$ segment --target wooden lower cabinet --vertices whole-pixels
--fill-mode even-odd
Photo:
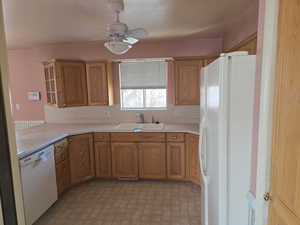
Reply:
[[[70,163],[71,181],[71,185],[76,184],[90,179],[94,177],[95,175],[94,159],[93,136],[92,134],[82,134],[84,135],[79,135],[73,136],[69,138],[69,153]]]
[[[170,179],[184,179],[185,177],[185,144],[183,143],[177,143],[173,142],[175,143],[167,143],[167,177]]]
[[[138,143],[139,153],[139,176],[140,178],[153,179],[161,179],[166,178],[166,147],[165,143],[140,143],[139,145]]]
[[[57,165],[56,163],[56,173],[57,187],[58,193],[59,195],[70,186],[70,169],[69,160],[65,160],[61,162],[60,161]]]
[[[95,163],[96,177],[101,178],[108,178],[112,177],[112,167],[111,162],[112,158],[110,144],[109,142],[95,142],[94,148],[95,152]]]
[[[185,134],[186,146],[186,178],[196,184],[200,184],[200,176],[199,147],[199,136],[197,135],[189,134]]]
[[[138,178],[139,175],[138,170],[138,147],[136,143],[113,143],[111,144],[112,150],[112,171],[113,177],[122,178]]]
[[[56,175],[57,190],[59,195],[67,189],[70,185],[70,171],[69,158],[68,147],[68,143],[67,139],[64,139],[54,144],[55,149],[54,154],[55,159]]]

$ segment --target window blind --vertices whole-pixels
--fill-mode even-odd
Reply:
[[[147,62],[122,62],[120,65],[120,79],[121,89],[143,89],[162,88],[166,88],[167,82],[167,62],[161,61],[149,61]]]

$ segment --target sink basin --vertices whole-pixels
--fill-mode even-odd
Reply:
[[[164,128],[164,124],[160,123],[161,124],[145,123],[122,123],[116,126],[118,127],[115,128],[122,130],[128,130],[139,131],[156,130],[162,130]]]

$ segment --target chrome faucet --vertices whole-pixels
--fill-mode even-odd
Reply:
[[[144,113],[136,113],[136,116],[138,116],[140,121],[137,123],[145,123]]]

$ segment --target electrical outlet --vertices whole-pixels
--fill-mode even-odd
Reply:
[[[19,111],[21,106],[19,105],[21,104],[16,104],[15,106],[17,111]]]

